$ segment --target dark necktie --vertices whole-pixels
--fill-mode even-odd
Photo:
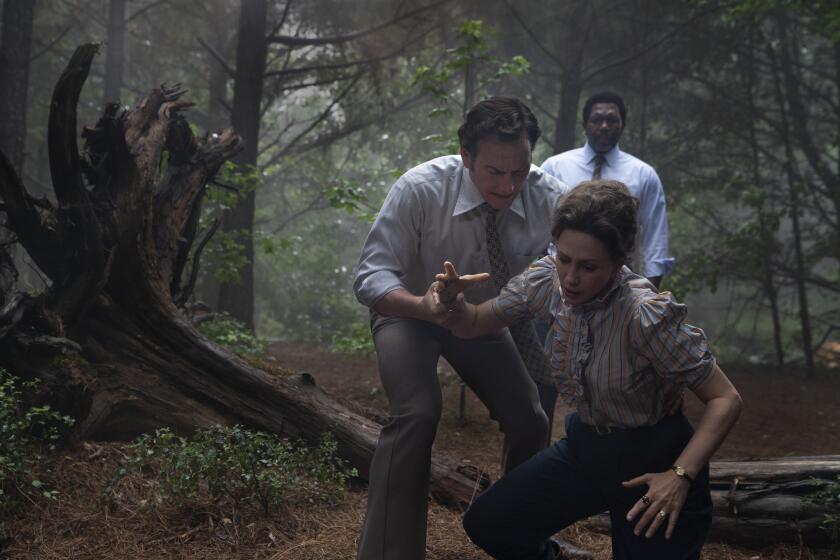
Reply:
[[[592,175],[592,180],[596,180],[601,178],[602,168],[605,159],[603,155],[599,153],[595,155],[594,162],[594,167]]]
[[[525,320],[509,326],[510,333],[529,372],[534,381],[541,384],[553,384],[549,363],[538,341],[532,320]],[[492,276],[497,293],[503,288],[511,276],[504,253],[496,224],[497,210],[485,204],[487,210],[486,229],[486,241]]]

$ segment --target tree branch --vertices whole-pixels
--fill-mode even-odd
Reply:
[[[225,72],[230,78],[234,78],[235,72],[226,62],[220,54],[215,51],[215,49],[199,37],[197,38],[197,42],[208,51],[208,52],[220,65]]]
[[[426,6],[407,12],[388,21],[364,30],[343,35],[327,37],[306,37],[273,35],[268,37],[268,42],[282,44],[292,47],[307,46],[334,45],[355,40],[371,34],[396,24],[404,20],[411,18],[448,2],[450,0],[439,0]]]

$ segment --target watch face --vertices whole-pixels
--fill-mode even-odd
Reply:
[[[683,476],[685,475],[685,471],[683,467],[679,466],[675,466],[677,467],[674,467],[675,473],[679,476]]]

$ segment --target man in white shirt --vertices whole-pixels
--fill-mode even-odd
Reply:
[[[640,228],[638,256],[630,265],[633,270],[645,276],[658,287],[663,276],[673,271],[674,259],[669,255],[667,210],[662,184],[655,170],[645,162],[620,150],[618,143],[626,123],[626,108],[621,96],[611,92],[603,92],[592,96],[584,103],[582,124],[587,140],[584,146],[548,158],[541,166],[543,170],[573,187],[581,182],[596,178],[617,180],[625,184],[633,196],[640,200],[639,221]]]
[[[497,296],[497,286],[545,253],[550,237],[550,222],[555,203],[568,187],[531,164],[531,152],[540,132],[535,116],[525,104],[514,98],[494,97],[472,107],[459,131],[460,155],[439,157],[409,170],[392,186],[363,248],[354,287],[358,301],[371,308],[371,325],[382,382],[389,401],[391,419],[381,432],[370,470],[368,508],[359,546],[359,560],[420,560],[424,558],[431,451],[442,407],[436,364],[442,355],[488,408],[505,435],[503,470],[509,470],[544,448],[548,424],[523,358],[529,361],[535,378],[550,383],[550,370],[529,321],[515,330],[516,344],[508,330],[472,340],[459,339],[441,326],[447,321],[447,308],[425,293],[446,260],[451,260],[463,274],[492,272],[493,281],[473,286],[464,293],[468,301],[476,304]]]

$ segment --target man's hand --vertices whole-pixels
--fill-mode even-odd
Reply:
[[[437,274],[435,278],[441,302],[445,304],[450,302],[454,302],[458,295],[474,284],[489,281],[491,277],[489,273],[474,274],[459,276],[456,271],[454,265],[449,261],[443,262],[444,272]]]

